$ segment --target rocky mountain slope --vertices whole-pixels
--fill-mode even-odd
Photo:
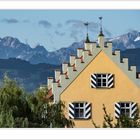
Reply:
[[[62,48],[58,50],[50,52],[46,50],[43,46],[39,45],[38,44],[35,48],[31,48],[28,44],[21,43],[18,39],[11,37],[5,37],[0,39],[0,57],[1,59],[16,58],[20,58],[20,59],[28,61],[33,64],[43,63],[52,64],[58,65],[65,61],[68,61],[70,53],[71,54],[76,54],[76,49],[80,47],[83,47],[84,44],[83,41],[79,42],[75,42],[70,45],[71,46],[66,46],[66,48]],[[123,50],[135,48],[140,48],[140,32],[136,31],[132,31],[128,33],[111,39],[108,39],[113,42],[113,49],[119,49]]]
[[[5,73],[12,79],[16,80],[25,90],[31,92],[29,91],[34,91],[34,90],[42,85],[46,85],[47,81],[47,77],[50,76],[54,76],[54,70],[60,68],[60,66],[56,66],[56,65],[42,63],[38,64],[31,64],[28,62],[24,60],[22,60],[15,58],[11,58],[7,59],[0,59],[0,84],[2,80]]]

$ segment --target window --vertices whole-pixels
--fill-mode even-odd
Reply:
[[[97,74],[97,87],[107,87],[107,74]]]
[[[120,115],[124,115],[128,117],[130,117],[131,108],[130,103],[120,103]]]
[[[73,102],[75,103],[70,103],[69,106],[69,117],[72,119],[86,119],[90,118],[91,114],[91,107],[90,103],[84,102]]]
[[[112,88],[114,84],[114,78],[113,74],[103,74],[99,73],[101,74],[97,73],[99,74],[92,74],[91,77],[91,88]]]
[[[75,118],[84,118],[85,110],[85,104],[83,103],[75,103],[75,110],[74,108],[75,114]]]
[[[117,102],[119,103],[115,103],[115,117],[118,118],[123,115],[129,117],[129,118],[133,118],[135,116],[137,109],[137,104],[133,102]]]

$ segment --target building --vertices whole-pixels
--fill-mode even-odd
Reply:
[[[55,79],[51,78],[48,78],[48,84],[49,94],[54,96],[54,102],[59,102],[60,100],[64,102],[66,106],[65,111],[66,117],[73,120],[75,124],[75,127],[86,128],[93,127],[92,120],[98,125],[102,126],[104,114],[103,109],[103,104],[105,105],[108,112],[113,116],[114,120],[120,117],[121,114],[127,115],[128,117],[133,118],[137,109],[137,108],[140,103],[140,74],[136,74],[136,66],[130,66],[129,68],[128,62],[128,58],[120,59],[120,50],[116,50],[112,53],[112,42],[105,42],[104,35],[102,29],[102,25],[100,31],[98,38],[98,42],[90,42],[88,35],[85,41],[84,48],[77,48],[77,56],[71,55],[69,63],[62,63],[62,73],[59,69],[55,71]]]

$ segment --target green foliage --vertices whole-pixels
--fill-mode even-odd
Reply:
[[[0,90],[0,127],[28,127],[28,122],[27,115],[26,115],[28,112],[28,103],[27,103],[23,89],[18,86],[16,82],[9,79],[7,75],[4,76],[2,87],[1,85]]]
[[[39,127],[37,128],[50,127],[73,127],[74,124],[72,122],[65,118],[63,110],[64,106],[64,104],[63,103],[53,104],[48,101],[45,97],[48,93],[47,87],[39,89],[33,94],[26,94],[22,88],[14,81],[10,79],[9,79],[7,75],[4,76],[2,87],[1,85],[0,90],[0,127],[3,128],[22,128],[26,127],[33,128]]]
[[[56,104],[52,103],[51,103],[45,98],[44,98],[47,93],[47,89],[45,88],[46,89],[42,88],[44,89],[38,89],[35,94],[30,96],[28,99],[29,104],[31,108],[32,114],[30,122],[30,127],[47,127],[58,128],[69,127],[73,127],[73,122],[64,117],[64,113],[63,111],[65,107],[64,103],[60,102]]]
[[[106,128],[113,128],[113,117],[110,116],[112,115],[107,113],[105,105],[103,104],[104,118],[103,127]]]
[[[115,126],[115,128],[140,128],[140,117],[138,112],[140,111],[138,111],[135,116],[134,118],[129,118],[125,116],[120,116],[120,118],[118,119],[116,124],[114,124]]]
[[[59,102],[58,104],[49,104],[48,107],[48,114],[47,112],[46,117],[49,121],[47,122],[51,122],[50,127],[58,127],[56,128],[61,127],[61,128],[64,127],[73,127],[74,125],[74,124],[70,119],[69,121],[66,117],[65,119],[64,112],[63,113],[65,106],[63,102]]]
[[[120,118],[117,119],[116,122],[114,121],[112,116],[110,115],[112,114],[108,114],[106,109],[105,105],[103,105],[104,117],[103,126],[101,127],[106,128],[140,128],[140,122],[139,109],[138,109],[134,118],[129,118],[128,116],[122,115],[121,114]],[[93,124],[95,128],[99,128],[101,126],[97,126],[95,122],[93,120]]]

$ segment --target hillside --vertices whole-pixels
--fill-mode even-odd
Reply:
[[[128,49],[124,51],[121,52],[121,57],[124,57],[129,58],[129,65],[136,65],[137,67],[137,71],[140,72],[140,48],[135,48],[137,49]]]
[[[9,77],[18,81],[21,86],[25,88],[25,90],[30,91],[32,91],[39,87],[41,85],[46,85],[47,81],[47,77],[49,76],[53,76],[54,74],[54,69],[58,69],[60,66],[53,65],[49,64],[41,63],[43,64],[31,64],[28,62],[27,61],[14,58],[10,58],[12,59],[0,59],[0,79],[2,79],[5,72],[6,73],[7,73]]]

